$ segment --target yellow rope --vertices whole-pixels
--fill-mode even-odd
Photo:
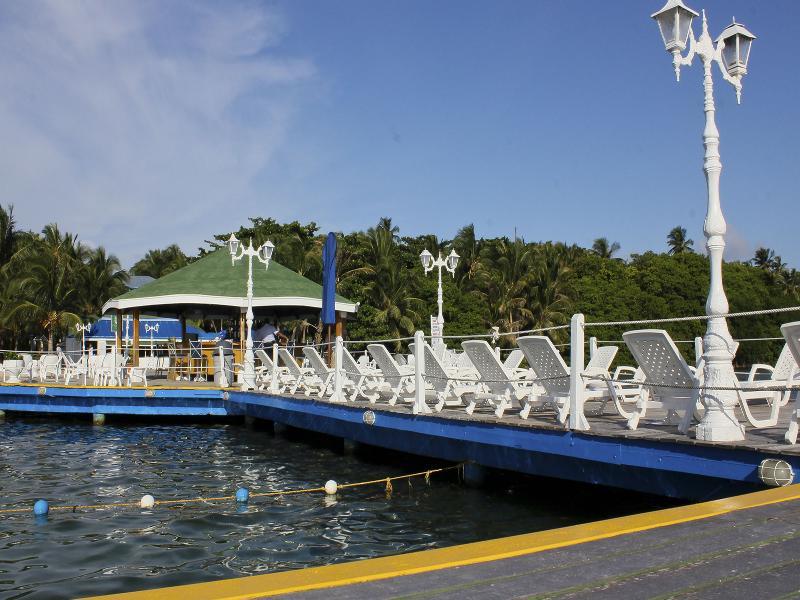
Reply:
[[[381,484],[385,485],[386,495],[390,499],[393,489],[392,480],[409,480],[416,477],[424,476],[425,482],[429,485],[431,474],[462,468],[463,462],[456,465],[408,474],[360,482],[341,484],[337,486],[338,490]],[[79,510],[100,510],[118,508],[140,508],[140,502],[118,502],[102,504],[82,505],[68,505],[50,506],[49,511],[68,511],[75,512]],[[171,505],[214,502],[236,500],[235,494],[229,496],[201,497],[182,499],[156,500],[153,505]],[[325,492],[325,486],[318,487],[268,492],[257,492],[248,494],[250,498],[288,496],[308,493]],[[0,514],[28,513],[32,511],[31,507],[21,508],[0,509]]]

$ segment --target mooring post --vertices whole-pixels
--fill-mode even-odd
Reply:
[[[272,359],[273,367],[270,379],[269,391],[272,393],[278,393],[280,380],[279,372],[280,372],[278,360],[278,343],[277,341],[273,344],[272,351]]]
[[[418,414],[430,411],[425,401],[424,360],[424,347],[425,339],[422,331],[416,331],[414,337],[414,357],[415,379],[415,399],[413,409],[413,414]]]
[[[584,315],[579,313],[572,316],[571,321],[571,341],[569,419],[568,423],[569,429],[578,430],[589,430],[589,425],[584,414],[584,385],[582,375],[585,367],[584,362]]]
[[[343,340],[342,336],[336,336],[335,340],[334,357],[334,392],[331,401],[340,402],[344,400],[342,393],[344,374],[342,371],[343,355]]]

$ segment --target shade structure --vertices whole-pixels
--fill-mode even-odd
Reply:
[[[128,311],[140,309],[152,314],[169,316],[181,314],[190,317],[210,316],[231,314],[232,309],[246,310],[247,260],[239,260],[233,266],[227,249],[219,249],[184,267],[139,288],[128,292],[108,301],[103,307],[103,313],[113,310]],[[302,315],[318,315],[322,305],[322,286],[272,260],[268,270],[256,260],[253,265],[253,306],[256,314],[297,316]],[[335,310],[340,313],[356,313],[357,304],[337,295],[334,304]]]
[[[323,325],[333,325],[336,321],[335,310],[336,288],[336,264],[337,242],[335,234],[331,231],[327,237],[322,253],[323,261],[323,292],[321,318]]]

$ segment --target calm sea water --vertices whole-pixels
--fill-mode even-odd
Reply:
[[[244,510],[228,503],[78,512],[52,512],[47,519],[37,519],[30,513],[0,516],[0,598],[68,598],[167,586],[313,566],[450,545],[555,527],[664,506],[667,500],[539,479],[511,477],[495,481],[484,490],[469,489],[452,474],[432,477],[429,487],[420,478],[411,485],[397,481],[390,499],[380,486],[347,490],[332,501],[319,494],[253,500]],[[228,424],[205,425],[131,423],[94,427],[84,422],[35,419],[0,422],[0,508],[30,507],[36,498],[45,497],[53,504],[89,504],[137,500],[146,492],[163,499],[233,494],[241,484],[254,492],[320,486],[329,478],[345,483],[396,475],[436,466],[430,462],[388,454],[344,455],[326,446]]]

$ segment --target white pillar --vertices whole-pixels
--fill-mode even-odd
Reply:
[[[416,331],[414,337],[414,357],[415,379],[415,399],[413,409],[413,414],[419,414],[431,411],[425,401],[425,384],[424,375],[425,371],[424,360],[424,335],[422,331]]]
[[[279,374],[278,351],[278,344],[277,342],[273,345],[272,354],[273,370],[272,375],[270,379],[269,391],[272,393],[278,393],[280,389],[279,384],[280,377]]]
[[[590,361],[594,356],[595,352],[597,351],[598,343],[597,338],[593,336],[594,337],[590,337],[589,342],[589,355]]]
[[[336,336],[335,340],[334,359],[334,392],[332,397],[332,401],[341,402],[345,400],[342,391],[345,374],[342,372],[343,356],[343,340],[342,336]]]
[[[590,428],[584,414],[584,384],[582,376],[585,367],[584,356],[584,315],[579,313],[572,316],[571,321],[571,342],[570,377],[570,392],[569,429],[576,430],[586,430]]]
[[[694,337],[695,366],[695,367],[699,367],[701,363],[703,352],[703,341],[702,337]]]

